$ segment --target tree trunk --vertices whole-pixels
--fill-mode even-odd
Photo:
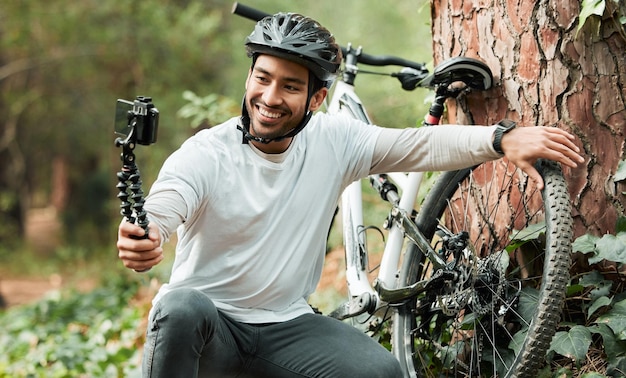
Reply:
[[[572,200],[576,236],[589,232],[598,235],[614,232],[617,218],[626,214],[625,184],[613,181],[619,162],[625,158],[626,109],[624,103],[626,96],[626,41],[620,24],[605,18],[596,30],[585,26],[577,34],[580,0],[546,1],[533,2],[506,0],[440,0],[432,2],[433,49],[435,64],[451,57],[466,56],[481,59],[492,69],[497,86],[486,93],[472,95],[448,104],[448,122],[455,123],[493,124],[504,118],[514,119],[521,125],[549,125],[567,130],[579,137],[578,144],[583,149],[587,159],[585,164],[576,169],[564,169]]]

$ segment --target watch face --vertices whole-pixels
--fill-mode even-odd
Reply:
[[[516,122],[507,119],[503,119],[497,124],[502,128],[504,133],[508,132],[516,126]]]

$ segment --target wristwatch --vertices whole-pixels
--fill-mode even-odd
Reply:
[[[504,154],[501,147],[501,142],[503,135],[511,130],[516,127],[516,122],[506,119],[504,119],[497,123],[498,126],[494,133],[493,146],[494,150],[500,154]]]

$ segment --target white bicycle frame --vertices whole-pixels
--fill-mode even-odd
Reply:
[[[343,236],[346,258],[346,276],[350,298],[358,297],[366,293],[371,294],[376,302],[376,308],[380,308],[383,304],[368,277],[368,260],[366,242],[366,237],[364,229],[361,179],[349,185],[344,191],[341,198]],[[387,288],[396,288],[396,278],[404,242],[404,231],[397,222],[393,222],[389,230],[376,280]],[[328,114],[345,114],[372,124],[353,86],[343,81],[337,81],[331,98],[328,105]],[[399,205],[399,210],[409,213],[413,210],[423,176],[423,172],[407,174],[397,172],[388,174],[400,190],[401,195]]]

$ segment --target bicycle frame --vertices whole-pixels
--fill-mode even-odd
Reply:
[[[420,250],[431,262],[435,271],[444,268],[446,264],[436,252],[414,223],[412,217],[418,193],[424,176],[423,172],[409,173],[391,172],[393,173],[369,175],[369,180],[384,198],[391,203],[392,207],[387,223],[388,233],[376,279],[371,283],[368,274],[368,252],[363,217],[361,180],[354,182],[347,187],[341,196],[343,233],[346,261],[346,276],[350,300],[331,313],[332,318],[344,319],[359,315],[365,312],[373,313],[378,309],[388,304],[396,304],[416,295],[425,289],[427,282],[418,282],[406,287],[396,287],[397,274],[402,256],[405,238],[417,245]],[[358,62],[373,65],[407,65],[418,71],[412,72],[418,78],[420,74],[416,64],[391,57],[363,56],[360,48],[356,50],[349,46],[343,50],[344,58],[343,80],[337,81],[327,107],[328,114],[342,114],[372,124],[362,103],[355,90],[354,81],[359,71],[357,66]],[[437,95],[424,122],[425,127],[438,124],[443,111],[445,99],[459,95],[465,89],[449,89],[447,85],[459,79],[471,88],[489,87],[491,83],[491,76],[485,72],[475,76],[468,74],[460,78],[455,73],[464,70],[478,72],[477,67],[467,61],[452,61],[437,68],[437,72],[410,86],[403,85],[404,89],[413,89],[419,86],[436,87]],[[476,78],[489,78],[489,81],[475,82]],[[442,77],[447,77],[442,83],[436,82]],[[395,184],[388,181],[389,176]]]
[[[368,276],[368,260],[366,236],[363,230],[363,218],[361,181],[355,181],[346,188],[342,195],[341,201],[344,244],[346,257],[346,277],[351,298],[361,298],[366,294],[372,295],[374,302],[368,305],[369,310],[379,307],[381,300],[379,293],[371,283]],[[376,281],[382,287],[391,288],[395,286],[396,274],[401,255],[405,232],[400,226],[399,222],[392,222]],[[372,123],[367,114],[360,99],[356,93],[354,85],[344,81],[338,81],[328,105],[328,114],[345,114],[368,123]],[[416,199],[424,173],[390,173],[389,175],[398,185],[403,193],[396,208],[400,211],[410,214],[414,208]],[[356,65],[353,72],[356,76]]]

